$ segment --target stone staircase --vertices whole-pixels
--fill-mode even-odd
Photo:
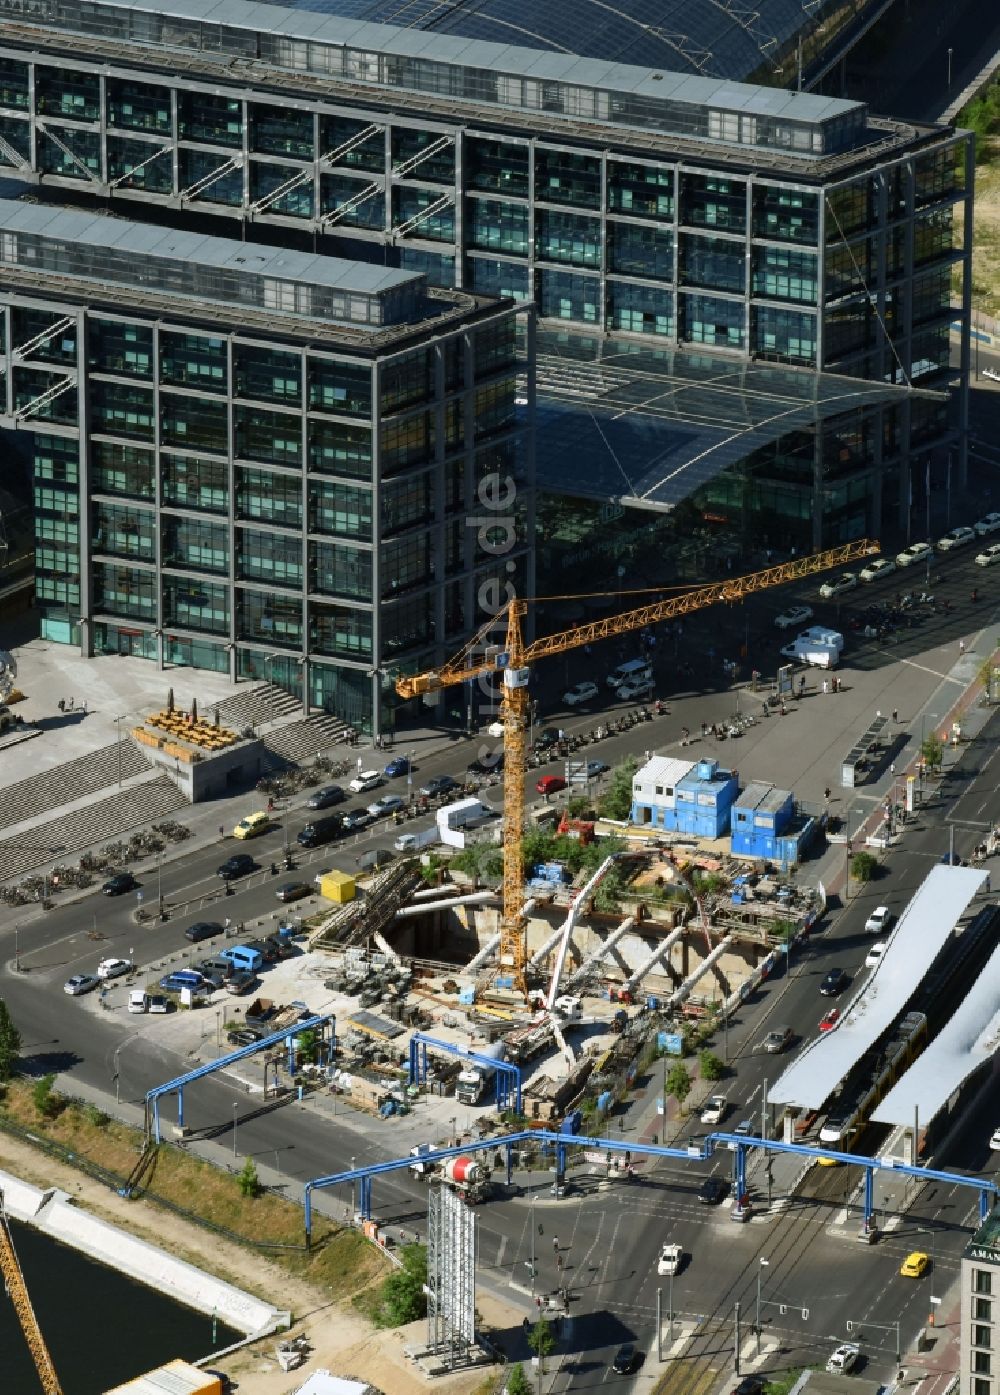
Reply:
[[[149,771],[149,764],[131,739],[125,738],[119,743],[114,743],[71,761],[48,769],[8,787],[0,804],[0,828],[23,822],[116,784],[119,777],[119,752],[121,761],[120,776],[124,781]]]
[[[210,721],[217,708],[221,722],[232,729],[239,730],[248,726],[259,728],[301,711],[301,702],[293,695],[273,684],[265,683],[244,692],[240,692],[216,704],[211,704],[199,710]]]
[[[272,765],[281,765],[295,763],[344,741],[345,736],[351,729],[343,720],[328,714],[316,714],[304,720],[287,725],[264,736],[264,743],[272,758]]]
[[[139,826],[170,814],[187,804],[176,786],[165,776],[159,776],[52,819],[0,842],[0,880],[16,878],[54,860],[75,861],[75,855],[88,847],[114,839]]]

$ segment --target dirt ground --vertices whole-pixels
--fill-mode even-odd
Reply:
[[[491,1369],[430,1381],[402,1354],[406,1345],[422,1345],[427,1330],[424,1321],[390,1331],[376,1330],[349,1308],[349,1294],[338,1302],[264,1259],[141,1200],[126,1202],[101,1185],[6,1135],[0,1135],[0,1168],[36,1186],[57,1187],[73,1197],[89,1211],[237,1285],[253,1269],[244,1286],[278,1306],[292,1311],[297,1320],[288,1335],[304,1334],[313,1348],[305,1364],[293,1373],[282,1373],[273,1353],[277,1338],[273,1336],[212,1364],[232,1377],[242,1395],[291,1395],[314,1369],[327,1368],[334,1374],[366,1381],[390,1395],[423,1395],[431,1386],[447,1395],[468,1395],[479,1388]],[[507,1326],[520,1320],[520,1314],[482,1294],[476,1302],[485,1323]]]
[[[973,288],[973,305],[977,312],[1000,319],[1000,148],[1000,140],[994,139],[992,145],[998,151],[992,163],[977,165],[974,213]],[[955,216],[960,223],[960,212]]]

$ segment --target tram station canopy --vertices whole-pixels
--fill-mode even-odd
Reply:
[[[863,1055],[890,1029],[912,998],[974,896],[987,879],[987,873],[978,869],[935,865],[905,909],[888,941],[887,952],[833,1030],[823,1033],[805,1047],[768,1093],[769,1101],[809,1110],[819,1110]]]

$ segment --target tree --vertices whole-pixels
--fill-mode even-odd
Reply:
[[[53,1117],[58,1111],[58,1103],[54,1093],[55,1074],[49,1073],[37,1080],[33,1088],[32,1095],[34,1105],[41,1116],[47,1118]]]
[[[720,1080],[725,1073],[726,1069],[724,1062],[710,1050],[706,1048],[699,1053],[699,1071],[702,1079],[711,1083]]]
[[[12,1078],[21,1047],[21,1037],[14,1023],[4,1000],[0,998],[0,1083],[7,1082]]]
[[[531,1386],[521,1363],[515,1363],[508,1371],[505,1383],[505,1395],[532,1395]]]
[[[599,801],[598,807],[601,815],[610,819],[623,820],[628,818],[632,804],[632,783],[633,777],[639,766],[638,758],[630,757],[613,770],[609,778],[608,788]]]
[[[527,1339],[528,1345],[538,1359],[539,1363],[539,1374],[544,1376],[545,1366],[545,1358],[552,1353],[556,1345],[555,1338],[548,1320],[542,1317],[536,1323],[529,1333]]]
[[[871,853],[866,851],[860,851],[851,858],[850,869],[852,877],[860,883],[867,883],[873,879],[879,867],[878,859]]]
[[[296,1041],[297,1050],[300,1062],[304,1064],[315,1064],[319,1051],[319,1037],[315,1029],[308,1029],[298,1034]]]
[[[248,1156],[237,1179],[241,1194],[244,1198],[253,1199],[259,1195],[261,1188],[258,1174],[254,1160]]]
[[[921,746],[921,754],[928,769],[932,771],[940,770],[943,760],[944,749],[943,744],[936,734],[932,734],[926,737]]]
[[[678,1060],[671,1067],[666,1078],[666,1091],[677,1099],[682,1108],[692,1088],[692,1082],[690,1074],[683,1062]]]
[[[426,1297],[423,1290],[427,1280],[427,1260],[426,1249],[423,1245],[411,1244],[403,1247],[400,1252],[402,1267],[393,1273],[384,1281],[381,1292],[381,1303],[377,1318],[378,1326],[397,1327],[416,1320],[426,1315]]]

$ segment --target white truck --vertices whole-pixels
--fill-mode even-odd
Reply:
[[[798,639],[791,644],[783,647],[780,651],[782,656],[803,665],[831,669],[836,668],[841,652],[834,647],[809,640]]]
[[[455,1097],[457,1102],[466,1105],[478,1105],[496,1076],[496,1067],[487,1065],[483,1062],[469,1060],[460,1072],[456,1082]],[[505,1054],[504,1042],[496,1042],[479,1050],[475,1054],[497,1061],[503,1061]]]
[[[468,797],[439,809],[436,814],[436,821],[438,833],[441,842],[446,845],[461,848],[466,846],[465,831],[483,826],[497,817],[496,810],[475,797]]]

